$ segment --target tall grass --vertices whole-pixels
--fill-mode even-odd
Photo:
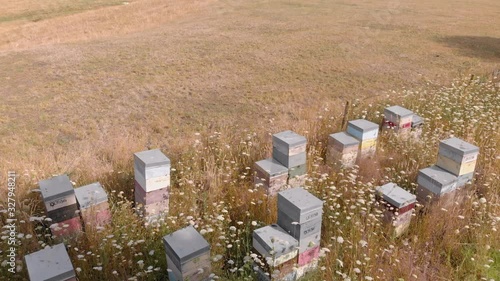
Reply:
[[[497,229],[500,222],[500,137],[498,132],[500,116],[500,92],[491,81],[479,77],[456,80],[451,86],[437,89],[430,86],[419,90],[403,90],[399,101],[383,100],[373,104],[354,100],[349,119],[364,118],[376,122],[381,122],[383,108],[388,105],[400,104],[423,116],[426,122],[422,136],[418,139],[403,139],[388,133],[381,133],[376,156],[361,163],[353,169],[336,171],[324,164],[327,135],[339,131],[342,119],[339,113],[323,109],[310,111],[306,127],[290,128],[308,137],[308,178],[306,188],[325,202],[322,235],[322,257],[319,271],[309,276],[307,280],[488,280],[500,277],[500,241]],[[117,136],[81,149],[92,156],[97,150],[102,159],[87,159],[81,157],[68,167],[52,167],[49,161],[62,157],[75,157],[70,152],[54,151],[54,159],[33,159],[35,163],[46,163],[36,170],[28,163],[15,163],[19,177],[17,190],[18,259],[18,272],[12,279],[4,261],[0,267],[0,275],[12,280],[28,278],[22,256],[58,242],[49,233],[43,219],[44,211],[36,187],[37,180],[68,171],[78,186],[99,180],[110,194],[114,222],[106,228],[82,234],[77,239],[65,241],[80,280],[166,280],[166,262],[161,237],[188,224],[194,225],[211,244],[213,275],[222,280],[252,280],[252,270],[251,234],[254,229],[276,221],[276,199],[267,197],[264,192],[253,185],[253,163],[268,156],[271,150],[271,133],[279,131],[273,127],[250,131],[227,126],[202,131],[166,149],[163,143],[150,143],[144,134]],[[462,200],[447,208],[438,204],[423,212],[417,212],[407,233],[398,238],[392,237],[381,222],[382,214],[375,199],[374,186],[391,181],[414,193],[417,171],[436,162],[438,141],[453,135],[469,141],[481,148],[474,183],[465,189]],[[172,160],[172,192],[169,213],[162,224],[145,225],[133,210],[133,184],[132,153],[148,147],[161,147]],[[0,249],[5,253],[7,249],[6,237],[3,231]],[[7,221],[6,213],[1,213],[2,223]],[[98,167],[107,172],[96,172]]]

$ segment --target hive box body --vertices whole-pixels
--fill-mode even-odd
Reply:
[[[203,236],[196,231],[193,226],[188,226],[188,227],[181,229],[163,237],[163,241],[166,253],[171,259],[178,269],[182,269],[182,264],[192,260],[197,257],[210,252],[210,246]]]
[[[163,154],[160,150],[156,149],[154,150],[143,151],[134,154],[134,173],[135,181],[147,192],[155,191],[156,190],[166,188],[170,185],[170,159]]]
[[[139,173],[135,173],[135,180],[142,189],[147,192],[151,192],[156,190],[168,188],[170,185],[170,175],[152,178],[151,178],[147,180]]]
[[[289,216],[293,221],[301,224],[311,220],[321,218],[322,212],[323,201],[319,199],[313,195],[302,188],[293,188],[278,193],[278,209]]]
[[[454,175],[436,166],[432,166],[420,170],[417,177],[417,183],[424,188],[428,190],[432,193],[436,195],[447,193],[456,189],[457,185],[457,180],[458,178]],[[419,197],[418,192],[416,197]]]
[[[53,223],[50,227],[52,235],[59,237],[70,236],[76,235],[80,233],[82,229],[82,226],[81,221],[79,216],[60,222],[56,223]]]
[[[286,185],[288,177],[288,169],[275,160],[271,158],[262,160],[255,163],[255,168],[256,172],[255,176],[254,183],[263,185],[263,187],[267,189],[269,194],[274,195]]]
[[[298,264],[299,266],[303,266],[310,263],[319,258],[320,247],[319,245],[302,253],[298,255]]]
[[[363,141],[371,139],[376,139],[378,136],[378,132],[379,126],[376,124],[372,122],[362,119],[356,119],[358,120],[349,121],[347,127],[347,133],[360,141]]]
[[[155,190],[150,192],[146,192],[145,190],[140,187],[139,183],[135,182],[135,189],[134,193],[136,205],[137,204],[147,205],[156,203],[170,199],[169,198],[170,188],[169,186],[165,188]]]
[[[65,221],[73,218],[78,217],[78,208],[77,204],[73,204],[65,207],[50,211],[47,213],[47,217],[52,219],[52,223],[56,223]]]
[[[268,271],[267,273],[261,268],[257,266],[256,274],[257,276],[257,280],[260,281],[293,281],[297,280],[296,276],[296,272],[293,268],[293,266],[291,270],[283,270],[278,273],[270,274]]]
[[[24,257],[29,277],[31,281],[43,281],[76,280],[76,275],[69,256],[63,243],[29,254]]]
[[[296,280],[298,280],[303,277],[308,273],[313,271],[317,269],[318,267],[319,262],[318,259],[316,259],[306,265],[300,266],[295,270],[296,274]]]
[[[302,176],[307,174],[307,165],[305,164],[303,164],[301,165],[289,168],[288,173],[289,177],[291,178],[299,176]]]
[[[211,272],[210,255],[209,251],[207,253],[188,261],[182,265],[182,268],[178,268],[177,266],[168,255],[166,256],[169,275],[169,277],[172,276],[173,280],[177,280],[181,281],[185,280],[194,281],[203,281],[208,280]]]
[[[299,252],[298,250],[299,255],[305,252],[318,246],[320,246],[321,238],[321,232],[317,232],[313,234],[299,240]]]
[[[297,257],[298,252],[297,251],[298,241],[277,225],[274,224],[254,230],[252,237],[253,237],[252,246],[263,258],[270,258],[270,266],[277,266]]]
[[[411,222],[412,215],[414,210],[412,209],[408,211],[403,213],[401,213],[396,215],[395,213],[387,209],[384,213],[384,223],[389,224],[390,224],[394,235],[397,237],[404,233],[409,227],[409,226]]]
[[[368,140],[362,141],[360,145],[360,149],[358,154],[360,158],[369,157],[369,156],[373,156],[376,152],[377,139],[370,139]]]
[[[39,185],[41,193],[47,212],[49,212],[72,205],[76,205],[76,199],[73,187],[67,175],[61,175],[52,178],[40,181]]]
[[[291,235],[293,237],[298,240],[302,239],[315,234],[321,232],[321,228],[322,220],[321,218],[314,219],[301,224],[294,222],[287,214],[280,210],[278,210],[278,225]]]
[[[377,195],[394,207],[394,208],[401,209],[416,202],[416,196],[405,190],[393,183],[388,183],[382,186],[381,186],[376,189]]]
[[[327,163],[331,165],[335,165],[341,167],[352,167],[355,163],[358,153],[360,142],[358,140],[344,132],[329,135],[329,140],[327,152]]]
[[[143,216],[147,219],[153,219],[158,218],[164,214],[168,213],[169,209],[169,199],[165,200],[163,200],[155,203],[147,204],[149,205],[138,204],[136,205],[138,214]]]
[[[75,189],[75,193],[82,218],[86,227],[91,227],[104,226],[108,224],[111,220],[111,214],[109,209],[108,198],[107,194],[99,182],[80,187]]]
[[[466,185],[471,183],[473,179],[474,175],[474,173],[467,173],[469,174],[465,174],[458,177],[457,182],[457,188],[460,188],[465,186]]]
[[[306,164],[307,159],[306,152],[302,152],[298,154],[291,156],[286,155],[281,152],[277,150],[273,150],[273,155],[272,153],[273,158],[284,166],[288,168],[296,167],[297,166]]]
[[[417,191],[416,193],[418,202],[422,203],[423,204],[429,204],[438,201],[443,205],[441,206],[448,206],[454,202],[455,194],[457,190],[458,189],[454,189],[449,191],[445,193],[437,194],[434,193],[428,189],[420,185],[417,186]]]
[[[461,162],[463,163],[456,162],[450,158],[447,157],[439,153],[436,165],[445,170],[457,176],[461,176],[467,174],[473,173],[475,169],[476,163],[477,161],[475,160],[467,162]]]
[[[307,142],[306,138],[291,131],[284,131],[273,135],[272,139],[273,145],[273,155],[275,150],[284,155],[289,157],[300,154],[306,152],[306,146]]]

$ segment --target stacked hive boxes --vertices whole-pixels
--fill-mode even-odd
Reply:
[[[74,189],[67,175],[60,175],[47,180],[43,180],[39,182],[40,189],[47,213],[47,217],[52,220],[51,231],[52,229],[52,234],[56,236],[69,235],[77,233],[81,230],[81,225],[80,218],[77,211],[78,209]]]
[[[75,272],[69,256],[63,243],[29,254],[24,257],[29,277],[31,281],[46,281],[48,280],[73,281],[77,280]]]
[[[186,227],[163,237],[163,241],[166,253],[169,280],[172,281],[204,281],[209,279],[211,269],[210,258],[210,246],[206,240],[191,226]]]
[[[262,160],[255,163],[256,170],[255,183],[260,184],[267,188],[269,193],[273,195],[282,189],[287,184],[288,174],[288,169],[275,160],[271,158],[269,159]]]
[[[359,157],[374,156],[376,149],[379,126],[372,122],[362,119],[356,119],[358,120],[349,121],[347,127],[347,133],[355,138],[360,141],[359,150]]]
[[[75,189],[75,193],[79,209],[80,209],[80,214],[83,220],[86,231],[91,228],[94,229],[97,227],[102,227],[108,224],[111,220],[111,214],[109,208],[108,197],[103,187],[97,182],[92,184],[80,187]]]
[[[168,211],[169,207],[170,173],[171,164],[169,158],[164,155],[160,150],[156,149],[135,153],[134,156],[135,194],[135,200],[138,212],[150,221],[155,220]]]
[[[359,147],[360,141],[344,132],[338,132],[340,133],[331,134],[328,140],[327,159],[327,163],[334,165],[338,167],[344,167],[348,168],[353,166],[356,162],[358,154]]]
[[[384,113],[384,124],[383,129],[393,129],[397,133],[403,134],[407,134],[411,129],[412,122],[414,113],[407,109],[400,106],[393,106],[385,108]]]
[[[291,131],[285,131],[273,135],[273,157],[268,159],[262,160],[255,163],[255,183],[264,186],[270,195],[275,195],[277,192],[285,187],[287,183],[293,187],[303,185],[305,181],[307,171],[306,160],[306,146],[307,142],[306,138]]]
[[[394,228],[394,232],[396,236],[400,235],[409,227],[416,201],[416,196],[412,194],[393,183],[389,183],[376,188],[377,196],[382,202],[384,210],[384,223],[391,223]]]
[[[274,224],[254,230],[253,235],[253,251],[259,254],[262,258],[259,265],[257,263],[257,272],[258,280],[266,281],[271,280],[284,280],[289,281],[296,280],[296,273],[294,268],[298,254],[298,241],[277,225]]]
[[[322,217],[322,211],[323,201],[319,199],[302,188],[294,188],[278,193],[278,225],[286,231],[299,242],[299,249],[297,262],[299,266],[306,266],[319,257]]]
[[[306,158],[306,148],[307,142],[306,138],[291,131],[285,131],[273,135],[273,158],[283,165],[288,168],[288,185],[294,186],[303,185],[307,173]]]
[[[475,168],[479,151],[478,147],[457,138],[451,138],[440,142],[438,156],[438,160],[436,165],[420,170],[417,179],[418,186],[417,191],[417,198],[420,202],[427,203],[444,197],[445,203],[449,203],[454,199],[456,190],[464,186],[473,179],[473,175]]]

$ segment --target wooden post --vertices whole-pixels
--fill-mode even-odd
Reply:
[[[342,121],[341,130],[345,130],[347,123],[349,111],[349,107],[350,103],[349,101],[346,101],[346,103],[345,107]]]

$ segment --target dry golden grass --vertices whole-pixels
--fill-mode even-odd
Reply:
[[[475,280],[477,276],[492,278],[499,271],[500,257],[494,250],[500,248],[500,243],[491,229],[499,214],[498,181],[500,142],[497,127],[488,127],[500,113],[491,83],[477,80],[471,88],[451,87],[453,94],[438,88],[470,73],[489,73],[499,67],[500,20],[496,14],[500,5],[496,0],[466,1],[284,1],[132,1],[126,6],[113,1],[97,1],[95,6],[64,6],[69,2],[60,0],[45,3],[29,1],[6,5],[0,12],[0,124],[0,177],[2,183],[8,169],[19,172],[17,193],[20,216],[26,220],[44,213],[38,194],[30,192],[40,180],[55,174],[68,173],[78,186],[98,180],[110,191],[115,223],[103,233],[92,233],[74,243],[70,251],[75,267],[81,267],[81,280],[123,280],[139,273],[136,263],[141,259],[162,271],[137,278],[153,280],[164,276],[165,264],[160,237],[192,220],[203,229],[215,229],[205,235],[214,246],[213,255],[223,257],[213,267],[225,279],[241,280],[243,275],[228,273],[226,261],[233,258],[240,267],[249,246],[250,221],[257,221],[259,225],[274,222],[276,206],[260,192],[250,192],[252,163],[270,155],[270,134],[286,129],[292,129],[308,137],[312,192],[329,200],[341,193],[339,214],[329,209],[322,242],[331,251],[321,265],[326,267],[313,280],[340,278],[338,272],[354,277],[356,269],[382,280],[440,280]],[[366,182],[379,183],[390,179],[411,190],[417,170],[434,162],[437,141],[452,133],[480,145],[482,150],[477,184],[471,189],[478,192],[457,209],[447,211],[450,216],[464,215],[464,220],[450,220],[438,206],[413,224],[409,235],[400,240],[380,235],[381,227],[375,217],[366,217],[357,211],[347,220],[349,200],[370,199],[371,187]],[[376,121],[383,106],[377,102],[405,105],[428,118],[427,142],[414,144],[387,137],[382,138],[376,165],[362,164],[359,170],[341,174],[334,173],[322,163],[327,135],[338,131],[345,100],[355,102],[351,118],[365,116]],[[132,187],[132,153],[155,147],[162,149],[174,162],[171,215],[166,226],[148,230],[142,227],[131,209]],[[36,239],[23,239],[20,255],[54,242],[44,235],[41,224],[20,224],[19,232],[33,235]],[[338,235],[355,244],[363,238],[371,245],[368,249],[333,242]],[[469,104],[484,106],[483,93],[491,99],[484,118],[479,109],[467,110]],[[462,126],[451,117],[471,123],[468,113],[478,118],[481,126]],[[230,225],[238,225],[237,235],[219,239]],[[474,206],[479,196],[486,196],[489,204]],[[107,265],[102,272],[92,269],[104,261]],[[146,244],[125,245],[147,237]],[[444,108],[448,106],[463,115],[455,116]],[[125,249],[118,251],[112,242],[114,238]],[[401,88],[420,89],[419,93],[409,93]],[[363,184],[349,179],[354,176],[363,179]],[[457,228],[463,229],[464,236],[454,234]],[[224,246],[230,243],[240,246],[229,249]],[[115,235],[104,241],[101,235]],[[452,101],[441,98],[450,95]],[[438,104],[430,108],[429,101]],[[86,260],[77,258],[82,253]]]

